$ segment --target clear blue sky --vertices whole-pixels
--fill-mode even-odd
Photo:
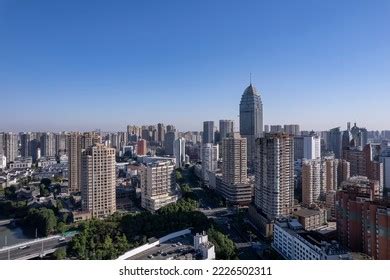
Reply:
[[[127,124],[172,123],[182,130],[201,129],[202,120],[237,119],[240,96],[248,84],[251,71],[253,82],[260,91],[264,105],[265,124],[299,123],[303,129],[326,129],[353,121],[370,129],[390,129],[390,0],[359,1],[323,0],[270,1],[252,0],[233,1],[221,0],[165,1],[157,0],[118,1],[76,0],[57,1],[51,0],[0,0],[0,130],[83,130],[97,128],[105,130],[124,130]]]

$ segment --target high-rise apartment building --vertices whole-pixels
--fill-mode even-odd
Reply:
[[[42,156],[47,157],[53,157],[56,155],[55,138],[55,134],[54,134],[50,132],[46,132],[42,134],[40,143],[41,145],[41,150]]]
[[[104,218],[113,214],[116,210],[116,186],[115,155],[115,149],[106,147],[102,144],[96,144],[89,147],[82,152],[81,161],[81,185],[82,207],[83,211],[87,211],[90,212],[92,217],[97,218]]]
[[[208,172],[212,172],[217,170],[218,166],[219,150],[218,144],[216,145],[215,145],[211,143],[205,143],[207,144],[202,144],[201,151],[202,171],[202,176],[203,180],[207,183],[209,180]]]
[[[176,183],[175,174],[175,165],[172,160],[166,159],[168,160],[160,160],[141,166],[141,206],[145,209],[152,212],[156,211],[162,207],[177,201],[179,197],[178,192],[178,187]]]
[[[351,176],[366,176],[372,180],[377,180],[382,187],[383,185],[383,163],[379,161],[379,156],[375,160],[372,154],[373,150],[372,144],[368,144],[363,147],[353,147],[343,150],[343,158],[349,162],[350,162],[350,170]]]
[[[96,144],[100,144],[102,141],[101,142],[101,137],[97,132],[93,131],[91,132],[87,132],[83,133],[82,142],[82,149],[87,149],[87,148]]]
[[[333,152],[336,158],[340,159],[342,156],[342,132],[340,131],[340,127],[338,127],[330,130],[329,129],[327,142],[328,144],[328,150]]]
[[[29,132],[25,133],[20,134],[20,155],[23,157],[27,157],[31,156],[30,149],[30,144],[31,140],[33,140],[32,134]]]
[[[202,142],[203,144],[210,143],[214,143],[214,131],[215,133],[214,126],[214,122],[212,121],[204,121],[203,123],[203,127]]]
[[[223,158],[222,167],[222,180],[226,183],[234,185],[237,184],[247,183],[247,147],[246,138],[242,138],[238,133],[235,133],[229,137],[222,140],[222,160]]]
[[[5,154],[4,141],[4,133],[2,132],[0,132],[0,155],[4,155]]]
[[[169,155],[173,155],[174,153],[174,143],[177,138],[177,134],[175,130],[169,130],[171,131],[167,131],[167,132],[165,135],[165,139],[164,144],[165,154]]]
[[[270,221],[290,214],[292,210],[294,199],[294,151],[293,136],[287,134],[279,133],[277,134],[266,134],[262,137],[256,140],[256,154],[257,160],[255,176],[255,204]]]
[[[160,123],[158,123],[157,126],[157,140],[160,145],[162,145],[164,142],[165,135],[166,131],[165,133],[165,128],[164,124]]]
[[[73,132],[68,135],[67,145],[68,165],[68,189],[69,193],[81,192],[81,164],[82,142],[82,135],[77,132]]]
[[[380,187],[378,181],[370,180],[366,177],[359,176],[353,177],[346,181],[342,185],[342,189],[336,193],[336,215],[338,239],[344,245],[348,247],[351,251],[364,253],[375,259],[380,259],[384,260],[390,258],[390,230],[389,226],[390,220],[390,201],[382,199]]]
[[[317,135],[313,134],[308,136],[303,136],[303,158],[308,160],[315,159],[320,159],[321,157],[321,138]]]
[[[11,162],[13,162],[18,156],[18,135],[11,132],[9,133],[5,133],[4,136],[4,154],[8,163]]]
[[[283,129],[285,133],[290,134],[296,136],[300,135],[300,126],[297,124],[285,124]]]
[[[186,144],[185,138],[181,137],[180,137],[174,141],[174,154],[176,161],[176,168],[183,168],[185,164],[186,157],[185,150],[185,142]]]
[[[137,146],[137,155],[146,155],[147,153],[147,141],[144,139],[140,139],[139,141],[138,139]]]
[[[302,164],[302,201],[303,205],[309,207],[314,205],[321,200],[321,194],[324,194],[324,188],[325,182],[323,181],[327,178],[321,172],[325,169],[322,167],[323,163],[320,159],[314,159],[312,160],[304,160]]]
[[[253,191],[253,185],[248,182],[247,171],[247,139],[240,136],[239,133],[234,133],[222,140],[222,178],[217,180],[217,191],[223,195],[228,203],[237,205],[247,205],[251,203]]]
[[[219,128],[220,138],[222,142],[224,138],[225,138],[232,135],[234,131],[234,121],[232,120],[220,120],[219,123]]]

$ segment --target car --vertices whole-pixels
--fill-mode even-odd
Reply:
[[[161,247],[161,244],[157,244],[156,247]]]
[[[182,243],[180,242],[177,243],[178,246],[182,246]]]
[[[61,242],[62,242],[66,240],[66,238],[64,237],[62,237],[57,240]]]
[[[151,259],[153,258],[153,255],[149,255],[148,258]]]
[[[177,245],[175,244],[170,245],[173,247],[177,247]]]
[[[165,253],[164,251],[161,255],[164,257],[168,256],[167,255],[166,251]]]
[[[21,250],[29,248],[31,246],[25,245],[23,245],[18,248],[21,249]]]

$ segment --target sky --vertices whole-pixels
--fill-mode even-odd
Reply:
[[[87,130],[99,128],[105,131],[125,130],[127,124],[155,124],[159,122],[176,125],[179,130],[200,130],[204,120],[235,119],[237,125],[240,98],[249,81],[250,72],[263,101],[265,124],[300,124],[302,129],[323,130],[338,126],[345,127],[348,120],[368,129],[390,129],[390,0],[359,1],[323,0],[272,1],[254,0],[231,1],[227,0],[111,0],[69,0],[65,1],[45,0],[0,0],[0,131],[38,131]]]

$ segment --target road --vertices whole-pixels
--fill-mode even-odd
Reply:
[[[25,243],[19,244],[16,246],[12,246],[5,248],[0,249],[0,260],[6,260],[11,259],[9,260],[24,259],[30,259],[38,256],[43,252],[45,254],[50,253],[61,247],[65,246],[67,242],[68,242],[73,238],[69,237],[65,238],[65,240],[60,240],[60,236],[57,236],[52,238],[33,241]]]

